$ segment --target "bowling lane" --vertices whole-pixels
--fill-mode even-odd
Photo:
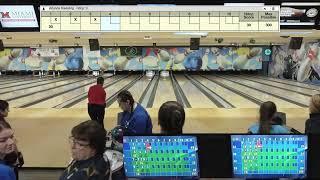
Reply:
[[[36,99],[40,99],[58,93],[64,92],[73,88],[79,88],[89,83],[91,84],[96,82],[96,79],[94,78],[89,78],[86,80],[81,79],[69,80],[52,84],[48,86],[39,88],[38,86],[37,89],[32,91],[29,91],[29,89],[21,92],[19,90],[19,94],[15,93],[13,94],[17,95],[21,95],[35,91],[39,91],[41,92],[34,93],[28,96],[24,97],[23,97],[9,101],[10,105],[13,107],[21,106],[22,105],[29,102],[35,101]],[[57,88],[53,88],[59,85],[63,85],[64,86]],[[47,87],[53,87],[49,90],[43,90],[45,89],[49,88]],[[2,95],[1,95],[0,98],[4,96]],[[78,82],[74,80],[79,80]],[[12,92],[11,95],[13,97]]]
[[[47,91],[54,92],[54,91],[59,89],[55,87],[64,85],[60,88],[65,88],[65,86],[76,84],[76,85],[81,83],[83,82],[87,82],[91,80],[93,80],[93,78],[83,77],[80,77],[76,78],[68,79],[64,81],[60,81],[56,82],[41,86],[30,88],[14,91],[3,94],[0,95],[0,98],[4,99],[8,99],[16,97],[22,95],[30,93],[35,93],[39,94],[36,92]],[[52,91],[49,90],[53,89],[52,90]]]
[[[223,76],[226,78],[243,84],[248,86],[256,88],[260,90],[266,90],[270,93],[280,96],[293,101],[296,102],[307,105],[308,107],[309,101],[309,97],[304,95],[303,95],[293,92],[288,91],[274,87],[251,81],[250,81],[240,78],[228,76]]]
[[[138,102],[142,94],[148,85],[151,80],[151,78],[149,81],[149,78],[145,76],[138,81],[130,88],[129,89],[129,90],[131,93],[135,101]],[[116,100],[113,104],[111,104],[109,108],[118,108],[119,106]]]
[[[11,91],[25,90],[27,88],[31,88],[35,86],[42,86],[57,82],[62,81],[68,80],[69,79],[73,79],[78,78],[75,76],[68,76],[70,77],[59,78],[44,80],[40,80],[37,82],[29,82],[24,81],[16,85],[10,85],[6,87],[0,86],[0,93],[2,93],[10,91],[13,92]],[[85,79],[84,76],[83,78]]]
[[[6,76],[0,76],[0,84],[2,84],[8,82],[20,81],[25,80],[30,80],[35,79],[35,77],[29,76],[12,76],[14,77]]]
[[[192,108],[207,108],[218,107],[205,95],[194,85],[183,75],[175,75],[176,78],[180,86],[187,98]]]
[[[159,82],[155,96],[154,102],[152,108],[159,108],[164,102],[169,101],[177,101],[172,85],[171,80],[170,78],[165,78],[167,79],[160,78]]]
[[[6,80],[0,82],[0,87],[5,87],[14,85],[26,82],[32,82],[30,83],[34,82],[43,81],[50,79],[53,79],[50,77],[40,78],[38,77],[26,78],[22,76],[21,77],[16,79]]]
[[[270,85],[275,86],[286,89],[291,90],[297,91],[298,92],[307,94],[312,95],[318,92],[315,90],[314,90],[307,88],[300,87],[292,85],[285,84],[277,82],[265,80],[266,79],[258,79],[254,77],[250,76],[237,76],[242,79],[243,79],[243,78],[251,80],[258,82],[264,83]],[[234,77],[233,75],[232,77]]]
[[[252,76],[252,77],[260,79],[265,79],[265,80],[277,82],[291,85],[299,86],[313,89],[318,90],[320,89],[320,86],[304,83],[291,80],[282,79],[270,77],[260,76]]]
[[[198,75],[196,76],[192,76],[214,92],[222,97],[227,101],[233,105],[237,108],[255,108],[259,106],[255,103],[251,101],[246,98],[239,95],[211,81],[210,81],[207,79]]]
[[[239,91],[249,95],[253,96],[258,99],[264,102],[267,101],[271,101],[275,102],[278,107],[285,108],[301,108],[301,107],[297,105],[286,101],[275,97],[264,93],[247,87],[221,78],[219,77],[212,76],[208,76],[209,79],[212,79],[218,81],[227,86],[238,90]]]
[[[67,93],[65,93],[56,97],[43,101],[34,105],[30,106],[32,108],[51,107],[53,107],[62,103],[69,99],[76,98],[84,93],[87,93],[90,87],[91,86],[97,82],[93,82],[92,84],[82,87],[76,89]],[[105,79],[104,84],[107,84],[112,81],[118,78],[118,76],[114,76]]]
[[[122,80],[113,85],[106,88],[106,92],[107,98],[111,97],[112,95],[116,93],[122,88],[126,85],[133,81],[134,79],[138,77],[138,75],[132,75],[134,76],[130,76],[126,78],[125,78]],[[78,103],[72,106],[71,108],[87,108],[88,99],[86,98],[85,100],[81,101]]]

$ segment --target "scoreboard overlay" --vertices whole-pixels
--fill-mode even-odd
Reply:
[[[280,32],[280,6],[254,6],[250,7],[238,6],[209,6],[171,5],[103,5],[97,6],[91,5],[81,5],[77,6],[40,6],[40,28],[41,32],[191,32],[245,32]]]

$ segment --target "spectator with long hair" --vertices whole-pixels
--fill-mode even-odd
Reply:
[[[269,101],[268,101],[261,104],[259,112],[259,122],[253,125],[249,128],[249,133],[256,134],[289,134],[292,132],[287,127],[277,123],[275,121],[277,111],[277,107],[276,106],[273,102]]]
[[[158,113],[158,124],[160,125],[162,134],[173,135],[178,135],[183,133],[183,128],[185,120],[185,113],[184,109],[182,105],[175,101],[168,101],[161,105],[161,106]]]
[[[309,119],[306,121],[305,126],[305,133],[320,134],[320,94],[316,94],[311,97],[309,107],[309,114],[310,112]]]

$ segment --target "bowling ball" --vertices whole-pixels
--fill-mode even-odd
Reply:
[[[202,60],[200,56],[194,55],[190,54],[192,55],[189,55],[186,59],[183,64],[184,64],[185,68],[188,70],[200,70],[200,69],[202,66]]]
[[[120,126],[117,126],[111,130],[111,134],[112,140],[119,143],[123,143],[124,128]]]
[[[177,54],[174,59],[174,63],[177,64],[182,63],[184,60],[185,56],[182,52],[181,54]]]
[[[73,57],[71,56],[70,58],[70,56],[66,59],[65,64],[65,65],[68,70],[81,70],[83,67],[83,59],[80,57]]]

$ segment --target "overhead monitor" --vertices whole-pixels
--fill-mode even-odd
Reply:
[[[319,22],[320,12],[320,2],[284,2],[281,4],[280,17],[280,22],[281,28],[286,29],[311,29],[315,28],[320,25]]]

